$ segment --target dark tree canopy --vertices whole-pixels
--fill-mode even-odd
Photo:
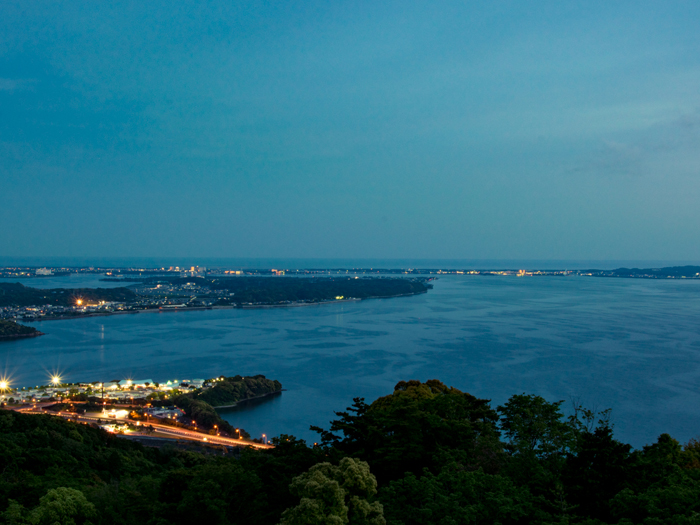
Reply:
[[[369,406],[360,398],[345,412],[337,412],[338,420],[332,421],[330,431],[316,430],[321,432],[323,444],[334,451],[357,457],[369,462],[378,478],[383,481],[407,472],[420,473],[425,467],[433,471],[456,454],[467,457],[472,468],[483,467],[491,470],[495,468],[502,448],[498,440],[497,413],[489,407],[488,401],[446,386],[436,379],[423,383],[413,381],[397,383],[393,394],[378,399]]]
[[[400,382],[392,393],[368,404],[359,398],[323,432],[320,446],[308,447],[304,441],[284,435],[274,439],[275,448],[263,451],[247,450],[225,454],[215,446],[198,452],[170,448],[147,448],[99,430],[53,417],[0,410],[0,522],[11,524],[45,523],[108,524],[231,524],[328,523],[408,525],[452,524],[503,525],[686,525],[697,524],[700,517],[700,444],[694,439],[684,446],[665,433],[654,443],[637,450],[615,439],[608,412],[597,414],[577,406],[567,418],[564,404],[525,394],[515,395],[495,411],[488,402],[433,380]]]

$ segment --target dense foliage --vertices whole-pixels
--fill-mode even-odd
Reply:
[[[233,426],[222,418],[211,405],[203,401],[200,401],[187,394],[182,394],[173,398],[174,405],[182,409],[189,418],[201,429],[212,429],[216,426],[227,435],[233,435],[234,430]]]
[[[28,336],[35,335],[39,332],[35,328],[22,325],[15,322],[14,321],[0,320],[0,338],[6,337],[5,338],[21,336]]]
[[[663,525],[700,523],[700,443],[694,440],[683,446],[666,434],[638,451],[615,439],[608,412],[596,414],[577,406],[567,418],[560,402],[549,402],[538,396],[518,394],[499,407],[436,381],[399,383],[393,393],[368,404],[359,398],[333,422],[314,448],[290,436],[281,436],[272,450],[220,455],[147,448],[96,429],[45,416],[0,412],[0,523],[101,523],[323,524],[508,524]]]
[[[196,400],[204,401],[214,407],[233,405],[240,401],[262,396],[281,391],[283,386],[279,381],[268,379],[263,375],[243,377],[239,375],[231,377],[221,377],[216,381],[212,382],[212,386],[197,393]]]
[[[106,289],[101,288],[93,289],[40,289],[27,287],[19,283],[0,283],[0,307],[15,306],[19,307],[51,305],[56,306],[76,306],[78,298],[82,300],[84,304],[93,304],[101,301],[112,302],[130,302],[135,300],[136,296],[133,291],[123,287]]]
[[[198,426],[205,429],[212,429],[215,425],[226,434],[232,435],[235,429],[216,412],[215,407],[230,406],[244,400],[281,392],[282,386],[279,381],[268,379],[263,375],[244,377],[239,375],[231,377],[221,377],[211,382],[213,386],[190,393],[180,394],[171,400],[174,405],[184,410],[186,415],[195,421]],[[241,430],[241,435],[249,437],[246,431]]]

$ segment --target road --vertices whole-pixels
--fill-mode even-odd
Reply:
[[[258,449],[266,449],[275,448],[271,445],[258,443],[250,440],[230,438],[221,436],[214,436],[204,433],[157,423],[149,422],[138,426],[143,426],[150,425],[166,438],[179,439],[184,439],[211,444],[216,444],[230,446],[249,446]],[[89,424],[100,421],[104,424],[115,423],[127,423],[135,425],[143,422],[137,422],[124,418],[117,418],[100,415],[83,414],[79,414],[68,412],[53,412],[44,410],[44,407],[37,403],[36,407],[13,407],[9,409],[19,412],[33,414],[45,414],[60,417],[71,421]],[[142,435],[146,436],[149,434],[143,433],[132,433],[129,435]]]

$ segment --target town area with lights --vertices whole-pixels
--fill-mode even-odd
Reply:
[[[153,400],[166,399],[172,395],[197,389],[210,388],[218,379],[168,380],[161,383],[149,379],[143,380],[115,380],[104,382],[97,381],[86,383],[65,383],[59,374],[51,375],[49,384],[30,387],[22,387],[14,388],[9,378],[0,378],[0,401],[6,404],[37,403],[57,401],[67,398],[92,396],[99,397],[102,401],[114,403],[129,402],[144,404],[148,401]]]
[[[204,379],[169,380],[157,382],[150,379],[140,380],[131,379],[74,383],[68,383],[58,374],[52,374],[47,384],[30,387],[14,387],[11,380],[6,377],[0,378],[0,402],[3,408],[26,413],[51,415],[102,428],[110,432],[128,437],[140,436],[155,439],[191,440],[226,446],[267,446],[267,438],[265,434],[253,439],[245,430],[234,427],[218,415],[215,408],[235,406],[238,402],[281,392],[281,384],[260,375],[248,377],[239,376]]]

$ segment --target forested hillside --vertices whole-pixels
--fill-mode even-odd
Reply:
[[[298,302],[317,302],[335,300],[339,297],[363,299],[377,297],[389,297],[425,293],[433,286],[424,279],[414,278],[358,278],[346,276],[322,277],[258,277],[254,276],[203,278],[159,276],[155,277],[119,279],[124,282],[137,282],[147,285],[168,284],[174,286],[181,286],[193,283],[202,288],[210,290],[217,299],[217,305],[268,304],[278,304]],[[117,279],[103,279],[114,283]]]
[[[288,435],[274,440],[278,447],[267,451],[244,450],[240,455],[220,456],[145,447],[94,429],[48,417],[0,411],[0,523],[267,524],[463,524],[642,524],[691,525],[700,521],[700,443],[695,441],[682,445],[666,434],[638,451],[615,439],[609,412],[594,413],[581,407],[569,407],[570,417],[564,416],[562,402],[549,402],[537,396],[517,395],[500,407],[436,381],[398,383],[393,393],[368,404],[359,398],[321,433],[320,444],[311,447]]]

